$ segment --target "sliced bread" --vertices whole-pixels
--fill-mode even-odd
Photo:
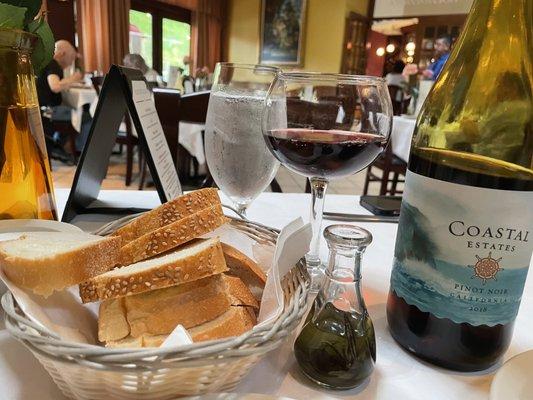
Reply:
[[[228,337],[240,335],[252,329],[255,323],[253,319],[247,311],[245,307],[231,307],[228,311],[213,320],[188,330],[194,342],[220,339]],[[116,341],[111,341],[106,343],[106,347],[159,347],[164,341],[169,334],[155,335],[145,334],[141,337],[135,338],[129,336],[123,339]]]
[[[121,265],[127,265],[150,258],[179,246],[200,236],[206,234],[227,222],[227,218],[224,216],[221,205],[217,204],[150,232],[124,245],[121,249]]]
[[[106,300],[101,303],[99,313],[98,328],[98,336],[100,341],[105,342],[119,340],[128,336],[136,338],[146,334],[154,335],[169,334],[179,323],[188,329],[214,319],[227,311],[230,307],[230,300],[223,277],[220,274],[180,285],[116,299]]]
[[[109,270],[118,264],[121,241],[121,237],[103,237],[84,233],[35,232],[22,235],[19,239],[0,242],[0,266],[6,275],[13,283],[30,290],[39,295],[48,296],[57,290],[61,290],[80,283]]]
[[[227,274],[238,277],[247,285],[250,287],[256,287],[263,288],[267,278],[265,273],[260,266],[243,253],[231,246],[225,243],[222,243],[222,248],[227,265],[229,269]]]
[[[122,237],[124,243],[134,240],[150,232],[177,221],[192,214],[221,203],[216,188],[206,188],[188,193],[178,197],[138,217],[123,227],[117,230],[113,235]]]
[[[240,278],[226,275],[227,274],[223,274],[226,284],[228,291],[232,298],[232,306],[242,306],[251,307],[255,310],[259,310],[259,303],[254,296],[248,287]]]
[[[86,281],[79,285],[80,297],[84,303],[132,295],[191,281],[227,271],[224,257],[218,237],[210,239],[197,239],[173,252],[148,260],[140,262],[124,267],[118,268]]]

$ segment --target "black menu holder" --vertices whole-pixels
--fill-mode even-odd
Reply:
[[[124,207],[116,204],[108,204],[98,200],[101,184],[107,173],[110,158],[120,125],[127,109],[129,113],[138,136],[140,148],[144,154],[160,200],[164,203],[181,194],[181,186],[155,107],[148,84],[139,70],[113,65],[106,76],[101,89],[92,125],[77,167],[73,183],[61,221],[77,224],[87,221],[94,223],[107,222],[125,215],[146,210],[140,208]]]

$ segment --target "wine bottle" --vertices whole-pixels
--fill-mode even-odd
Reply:
[[[466,22],[465,27],[444,68],[424,104],[415,129],[407,172],[394,258],[387,312],[390,331],[397,342],[420,358],[447,368],[465,371],[483,370],[496,363],[509,346],[533,248],[533,95],[533,0],[476,0]]]

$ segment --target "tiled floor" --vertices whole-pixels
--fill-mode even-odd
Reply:
[[[102,189],[119,189],[138,190],[139,180],[138,168],[137,163],[134,163],[132,184],[129,187],[125,186],[125,174],[126,166],[124,160],[124,156],[114,155],[111,158],[108,174],[102,185]],[[348,194],[359,195],[363,193],[366,170],[349,177],[331,181],[327,193],[334,194]],[[305,190],[306,179],[292,172],[281,166],[276,177],[283,191],[301,193]],[[66,165],[56,161],[52,161],[52,172],[55,188],[71,188],[76,166],[66,166]],[[377,194],[378,187],[378,183],[373,183],[370,187],[370,194]]]

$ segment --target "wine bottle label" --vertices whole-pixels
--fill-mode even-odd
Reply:
[[[408,171],[403,197],[391,279],[391,289],[409,304],[440,318],[447,318],[457,323],[468,323],[472,325],[487,325],[506,324],[514,320],[518,311],[533,248],[533,192],[487,189],[446,182],[430,178]]]

